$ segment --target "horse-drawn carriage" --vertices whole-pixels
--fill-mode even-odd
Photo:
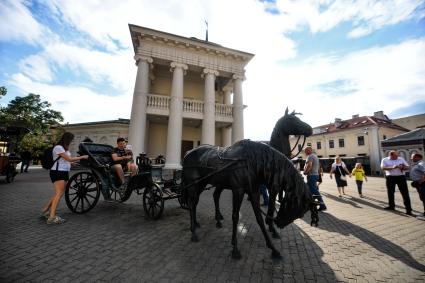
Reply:
[[[124,184],[120,184],[119,180],[111,166],[112,162],[112,153],[113,147],[105,144],[87,143],[81,143],[79,146],[79,155],[89,155],[89,160],[81,160],[80,164],[83,170],[79,170],[72,176],[67,184],[65,195],[66,204],[70,210],[76,213],[85,213],[94,208],[102,194],[105,200],[116,202],[126,202],[134,191],[139,195],[143,195],[143,205],[146,216],[151,219],[157,219],[161,217],[164,209],[164,201],[177,198],[181,206],[185,207],[181,197],[180,182],[180,175],[178,171],[175,171],[172,179],[163,179],[162,174],[163,165],[155,165],[144,154],[137,157],[136,162],[139,167],[139,172],[133,176],[126,172]]]
[[[15,156],[10,156],[2,155],[4,156],[0,156],[0,176],[5,176],[6,178],[6,182],[9,183],[13,182],[15,177],[17,174],[16,166],[21,160],[19,157]]]

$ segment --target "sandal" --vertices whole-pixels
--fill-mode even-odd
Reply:
[[[46,222],[48,224],[61,224],[65,222],[65,219],[62,218],[58,216],[56,216],[52,218],[48,218]]]

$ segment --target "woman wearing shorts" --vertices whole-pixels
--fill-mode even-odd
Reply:
[[[55,194],[50,199],[42,209],[42,216],[47,218],[47,224],[60,224],[66,221],[55,213],[59,202],[65,191],[67,181],[69,180],[69,172],[71,168],[71,163],[76,161],[88,158],[88,155],[85,155],[77,157],[72,157],[69,151],[69,147],[74,137],[73,133],[65,132],[58,143],[53,149],[53,157],[54,163],[50,170],[50,177],[53,184]]]

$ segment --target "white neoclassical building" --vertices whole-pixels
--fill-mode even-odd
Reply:
[[[255,55],[224,47],[214,43],[194,38],[184,37],[130,24],[129,26],[134,49],[137,72],[132,105],[128,137],[134,153],[146,152],[151,156],[162,154],[166,156],[166,167],[171,169],[180,168],[181,158],[185,152],[201,144],[208,144],[226,146],[244,138],[243,117],[244,106],[243,101],[242,84],[245,77],[245,66]]]

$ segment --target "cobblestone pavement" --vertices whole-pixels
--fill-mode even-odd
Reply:
[[[201,197],[198,214],[201,225],[198,244],[190,242],[189,221],[188,212],[180,208],[176,200],[167,201],[163,217],[157,221],[149,221],[144,217],[141,196],[133,195],[129,201],[119,204],[100,201],[92,211],[83,215],[71,214],[62,199],[58,213],[68,220],[64,225],[48,226],[39,217],[40,208],[53,192],[47,172],[41,169],[33,169],[28,173],[18,175],[14,183],[7,184],[1,179],[0,187],[0,281],[63,282],[90,282],[94,281],[121,282],[343,282],[425,282],[425,222],[405,215],[400,193],[396,192],[397,212],[383,211],[387,201],[384,179],[371,177],[364,187],[365,198],[358,198],[354,180],[350,180],[346,195],[342,198],[338,197],[335,183],[326,174],[321,189],[329,210],[320,214],[319,228],[309,227],[309,214],[280,231],[281,239],[272,240],[283,256],[283,260],[272,260],[270,250],[266,248],[262,234],[256,222],[249,202],[243,201],[239,226],[239,245],[243,258],[237,261],[231,258],[231,197],[228,191],[222,194],[221,205],[225,220],[223,229],[215,229],[212,192],[207,190]],[[415,214],[423,210],[415,189],[409,188]]]

